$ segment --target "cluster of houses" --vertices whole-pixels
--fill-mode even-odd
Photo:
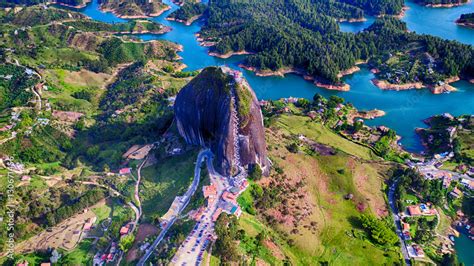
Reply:
[[[12,158],[8,156],[0,156],[0,165],[4,165],[7,168],[13,172],[21,173],[23,172],[25,168],[23,164],[21,163],[14,162],[13,158]]]
[[[100,266],[106,264],[104,263],[109,263],[114,261],[116,258],[118,254],[119,249],[118,251],[117,244],[114,242],[113,241],[108,252],[101,254],[103,253],[98,253],[94,256],[93,263],[94,266]]]
[[[242,212],[237,200],[238,195],[248,187],[248,181],[244,178],[239,184],[235,184],[239,186],[232,186],[232,188],[228,190],[223,193],[220,199],[218,198],[217,187],[213,184],[203,187],[203,193],[204,197],[208,200],[208,204],[213,204],[217,200],[219,200],[217,209],[212,217],[212,221],[216,221],[221,213],[226,213],[240,217]],[[203,209],[199,209],[195,216],[195,218],[198,220]]]

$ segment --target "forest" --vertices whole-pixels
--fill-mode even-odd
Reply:
[[[207,6],[201,3],[194,3],[186,2],[182,7],[175,11],[167,17],[180,21],[186,21],[196,16],[202,15],[205,11],[207,8]]]
[[[417,47],[415,53],[430,52],[437,64],[436,73],[441,73],[441,77],[473,73],[474,65],[474,49],[470,46],[426,35],[419,35],[407,31],[405,23],[393,17],[380,18],[366,30],[357,34],[341,32],[336,20],[355,18],[362,18],[364,13],[363,9],[338,2],[331,2],[300,0],[289,1],[210,1],[208,21],[200,33],[205,40],[217,42],[212,51],[221,54],[243,50],[254,53],[243,61],[244,65],[263,70],[278,70],[284,68],[291,68],[301,70],[311,76],[319,78],[328,83],[340,83],[339,72],[353,67],[359,61],[364,61],[398,51],[407,51],[413,46]],[[382,61],[373,60],[373,64],[382,64]]]

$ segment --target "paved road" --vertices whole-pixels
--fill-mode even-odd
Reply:
[[[212,159],[207,159],[207,165],[211,183],[216,186],[217,194],[217,199],[204,210],[202,217],[182,244],[172,260],[171,265],[199,265],[202,260],[202,256],[205,249],[212,240],[210,239],[214,234],[214,222],[212,221],[212,217],[218,208],[218,204],[223,193],[229,186],[227,179],[221,176],[215,171],[212,163]]]
[[[396,234],[398,235],[401,245],[401,251],[405,261],[406,265],[410,266],[411,264],[410,257],[408,251],[407,246],[403,238],[400,215],[399,217],[398,213],[399,213],[396,205],[395,196],[395,190],[398,184],[398,179],[397,179],[390,185],[388,194],[389,204],[392,210],[392,215],[396,228]]]
[[[212,158],[212,153],[208,149],[200,152],[196,161],[194,178],[191,185],[183,196],[184,200],[181,201],[182,203],[178,211],[176,216],[172,218],[169,222],[163,229],[150,247],[146,251],[145,255],[141,258],[137,265],[139,266],[143,266],[149,258],[153,253],[156,248],[162,240],[168,231],[174,223],[181,212],[185,209],[188,204],[191,197],[195,192],[199,184],[201,167],[200,167],[204,159]]]

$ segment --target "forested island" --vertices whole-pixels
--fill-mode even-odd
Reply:
[[[208,7],[204,4],[199,2],[200,3],[195,3],[185,2],[180,8],[169,15],[166,19],[171,20],[172,20],[190,25],[195,21],[201,17],[204,13]]]
[[[474,50],[471,46],[426,35],[419,35],[408,31],[405,23],[395,18],[387,16],[379,18],[368,29],[356,34],[341,32],[336,20],[362,18],[367,9],[367,5],[354,6],[349,3],[334,2],[328,3],[322,1],[311,5],[306,0],[296,0],[288,2],[270,3],[255,1],[210,1],[207,21],[199,34],[203,45],[211,46],[209,54],[226,57],[235,54],[252,54],[244,59],[241,65],[262,75],[281,74],[292,72],[302,74],[306,79],[314,80],[317,85],[332,89],[345,90],[349,88],[340,81],[342,74],[360,62],[368,62],[372,68],[382,70],[376,77],[396,86],[419,82],[422,87],[431,86],[434,93],[453,90],[443,85],[457,77],[466,78],[474,72]],[[392,14],[397,14],[398,9],[387,9],[379,6],[369,10],[381,10],[390,10]],[[394,59],[395,54],[402,59]]]
[[[465,14],[462,14],[459,19],[456,20],[456,23],[459,25],[468,27],[473,28],[474,28],[474,13],[469,13]]]
[[[421,5],[432,7],[453,7],[458,6],[469,3],[470,0],[415,0],[415,2]]]
[[[113,13],[119,17],[127,19],[142,18],[152,17],[161,15],[165,11],[169,9],[170,7],[166,5],[160,0],[133,0],[129,1],[121,0],[101,0],[100,3],[101,9],[104,11]]]

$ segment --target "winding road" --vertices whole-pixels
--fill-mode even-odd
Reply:
[[[137,264],[139,266],[143,266],[153,253],[156,248],[162,240],[168,231],[172,226],[181,212],[185,209],[189,202],[191,197],[196,191],[198,187],[201,173],[201,165],[204,159],[207,159],[208,161],[213,158],[212,152],[208,149],[201,151],[198,156],[196,161],[193,181],[191,185],[183,196],[184,199],[181,201],[182,203],[178,210],[177,215],[170,220],[162,230],[151,246],[147,249],[145,255],[141,258]]]
[[[399,212],[396,205],[395,196],[395,191],[399,181],[398,179],[395,179],[393,183],[390,185],[388,195],[389,204],[392,211],[392,217],[394,221],[396,228],[396,233],[399,238],[401,245],[401,251],[407,266],[411,266],[411,262],[407,246],[403,238],[403,236],[400,217],[398,214]]]

